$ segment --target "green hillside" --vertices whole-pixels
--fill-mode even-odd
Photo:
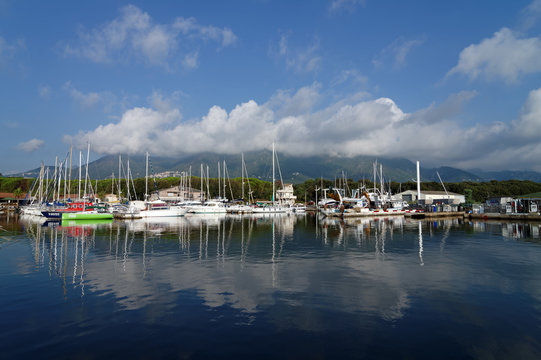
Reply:
[[[373,179],[373,166],[376,161],[383,166],[383,175],[386,181],[406,182],[416,178],[416,164],[408,159],[400,158],[378,158],[367,156],[346,157],[326,156],[297,157],[278,153],[278,160],[284,182],[298,184],[308,179],[321,178],[332,179],[344,177],[357,180],[362,179]],[[241,154],[227,155],[211,153],[202,153],[175,157],[158,157],[150,156],[150,174],[156,174],[168,171],[191,171],[192,175],[200,175],[201,164],[203,164],[205,174],[208,166],[210,177],[217,177],[218,162],[223,172],[223,161],[225,160],[230,177],[241,177]],[[431,168],[421,167],[421,181],[439,181],[438,173],[443,181],[452,182],[498,180],[528,180],[541,182],[541,174],[533,171],[504,171],[498,172],[466,171],[450,167]],[[272,155],[269,150],[245,153],[245,161],[249,177],[268,181],[272,181]],[[89,166],[90,177],[101,179],[110,178],[113,173],[118,177],[118,156],[109,155],[91,162]],[[122,155],[124,173],[129,159],[131,172],[134,178],[145,176],[145,156],[129,156]],[[39,169],[35,169],[18,176],[37,176]],[[72,178],[78,177],[78,169],[74,166],[72,173]],[[279,173],[277,168],[275,178],[280,179]],[[51,167],[50,174],[55,171]]]

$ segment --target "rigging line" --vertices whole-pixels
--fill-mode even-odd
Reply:
[[[234,198],[231,184],[230,177],[227,166],[224,160],[224,168],[227,175],[227,177],[229,185],[231,196],[232,201]],[[225,198],[225,193],[224,196]]]
[[[244,170],[246,177],[247,183],[248,181],[249,197],[248,195],[249,202],[253,203],[253,198],[251,186],[250,179],[248,176],[246,165],[244,162]]]
[[[283,181],[282,176],[281,170],[279,162],[278,157],[275,151],[274,157],[275,156],[278,167],[282,189],[283,190],[285,189]]]

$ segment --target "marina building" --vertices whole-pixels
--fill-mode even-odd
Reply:
[[[437,203],[442,204],[460,204],[465,202],[465,195],[455,193],[451,192],[439,191],[421,191],[420,199],[417,199],[417,190],[408,190],[401,193],[395,195],[395,197],[400,197],[403,201],[410,202],[418,202],[418,200],[422,204],[433,204]]]
[[[201,192],[199,189],[187,188],[181,188],[177,186],[169,188],[160,190],[159,189],[158,194],[160,199],[167,202],[192,201],[199,201],[201,198]],[[151,200],[158,200],[155,191],[151,196]],[[203,193],[203,200],[205,197]]]

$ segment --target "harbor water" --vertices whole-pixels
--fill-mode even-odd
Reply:
[[[39,219],[16,217],[0,218],[0,358],[7,359],[181,358],[290,359],[406,358],[425,359],[541,359],[541,240],[539,223],[468,221],[461,218],[428,221],[399,217],[358,219],[321,219],[312,214],[301,215],[197,216],[152,220],[46,223]]]

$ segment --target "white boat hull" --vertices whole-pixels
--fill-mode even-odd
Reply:
[[[286,213],[288,209],[282,207],[272,206],[268,206],[266,207],[254,207],[253,209],[253,213],[256,214],[261,214],[280,213]]]
[[[183,216],[185,213],[185,209],[179,208],[177,209],[173,208],[169,208],[171,209],[149,210],[144,210],[140,211],[138,215],[143,218],[164,217],[176,217]]]

